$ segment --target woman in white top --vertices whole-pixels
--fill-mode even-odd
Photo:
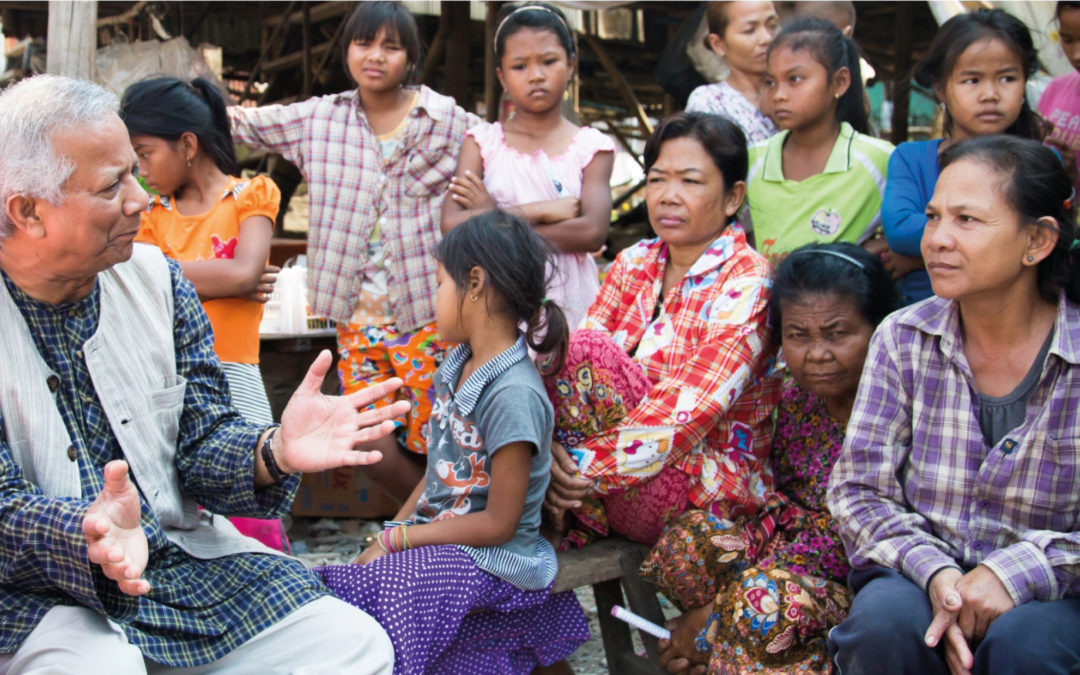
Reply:
[[[730,73],[726,80],[718,83],[700,86],[691,93],[686,106],[686,112],[703,112],[723,115],[738,124],[746,136],[749,145],[765,140],[777,132],[777,128],[767,114],[761,110],[765,88],[764,80],[767,48],[779,29],[779,18],[772,2],[709,2],[706,15],[709,31],[705,39],[706,46],[726,60]]]

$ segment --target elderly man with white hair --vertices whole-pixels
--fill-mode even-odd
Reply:
[[[388,433],[407,402],[368,411],[367,406],[401,384],[394,380],[343,398],[322,396],[318,390],[332,359],[321,353],[287,407],[280,426],[260,427],[247,424],[230,404],[227,384],[213,351],[212,332],[191,283],[156,248],[132,244],[148,197],[135,179],[136,161],[115,97],[94,84],[41,75],[16,84],[0,96],[0,402],[0,673],[43,672],[114,673],[341,673],[390,672],[394,652],[384,632],[368,615],[334,598],[302,564],[239,534],[221,514],[274,518],[288,509],[302,472],[377,462],[379,455],[353,449]]]

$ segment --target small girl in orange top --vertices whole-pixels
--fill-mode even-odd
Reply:
[[[235,177],[238,173],[225,102],[215,86],[200,77],[188,82],[167,76],[134,83],[124,93],[121,108],[137,158],[141,175],[156,192],[143,216],[136,241],[153,244],[178,262],[197,291],[214,331],[214,347],[228,382],[234,407],[249,421],[265,424],[274,422],[259,368],[259,322],[278,269],[267,265],[273,226],[280,204],[280,190],[264,175],[248,180]],[[280,521],[274,521],[263,535],[255,535],[267,544],[282,548]],[[251,519],[234,519],[244,532],[254,535],[263,528]]]

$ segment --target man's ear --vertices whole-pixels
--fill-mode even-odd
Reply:
[[[5,204],[5,212],[13,224],[14,228],[37,240],[45,237],[44,223],[39,213],[40,200],[17,193],[9,196]]]

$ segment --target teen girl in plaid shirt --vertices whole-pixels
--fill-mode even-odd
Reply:
[[[434,252],[439,234],[440,206],[467,128],[479,122],[454,102],[424,86],[405,86],[418,65],[421,46],[415,20],[400,3],[361,2],[344,27],[343,60],[358,89],[287,105],[229,109],[236,141],[278,152],[301,169],[308,180],[310,204],[308,243],[308,300],[311,311],[338,321],[339,375],[345,394],[395,375],[406,382],[396,396],[410,401],[413,407],[397,437],[384,438],[377,448],[385,458],[371,467],[374,479],[402,501],[423,475],[422,455],[426,452],[426,423],[430,414],[432,377],[446,350],[435,331],[433,301],[436,291]]]

